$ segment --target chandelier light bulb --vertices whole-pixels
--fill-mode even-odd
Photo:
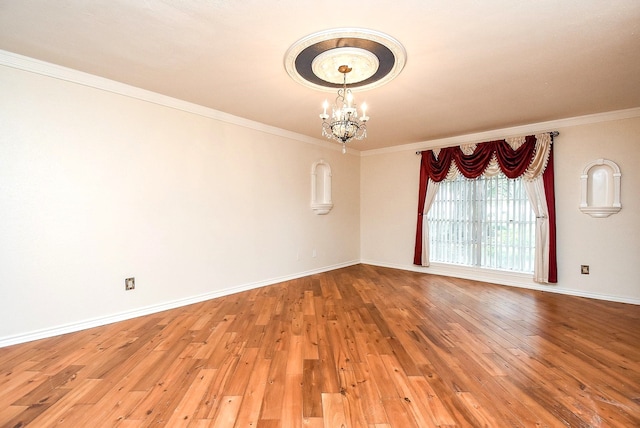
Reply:
[[[323,104],[323,114],[320,115],[320,118],[324,120],[328,118],[327,111],[328,105],[329,105],[327,100],[325,100]]]
[[[366,115],[367,104],[365,103],[363,103],[361,107],[362,111],[362,117],[359,119],[363,122],[365,122],[369,119],[368,118]]]

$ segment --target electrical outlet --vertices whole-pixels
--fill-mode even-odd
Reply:
[[[125,281],[125,290],[131,290],[135,289],[135,278],[133,277],[131,278],[126,278]]]
[[[589,265],[581,265],[581,274],[589,275]]]

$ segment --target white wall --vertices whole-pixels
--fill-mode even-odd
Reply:
[[[640,117],[560,129],[561,134],[556,145],[556,165],[555,169],[558,242],[559,287],[620,298],[640,303]],[[622,208],[619,213],[603,219],[594,218],[579,211],[580,195],[580,177],[586,165],[600,157],[612,160],[621,168],[621,196]],[[590,265],[590,275],[580,275],[580,264]]]
[[[567,120],[545,125],[560,132],[554,143],[556,190],[558,268],[558,285],[544,286],[533,283],[529,278],[511,274],[499,275],[478,269],[458,269],[436,264],[429,268],[412,266],[417,207],[417,198],[420,158],[415,153],[417,146],[405,147],[401,150],[364,153],[361,166],[361,255],[363,262],[380,265],[440,274],[457,276],[597,298],[640,304],[640,154],[640,110],[636,110],[631,118],[612,120],[616,114],[598,115],[577,120]],[[620,165],[622,176],[621,196],[622,210],[609,218],[595,219],[579,211],[580,195],[580,176],[588,162],[605,157]],[[580,275],[580,264],[590,265],[590,275]],[[423,143],[422,147],[445,146],[447,141]],[[533,124],[530,129],[520,128],[521,135],[536,133]],[[490,139],[476,139],[476,135],[467,137],[466,142],[486,141]],[[501,136],[498,130],[492,138]],[[466,140],[462,136],[456,144]],[[628,117],[628,112],[619,116]]]
[[[55,77],[0,65],[0,322],[0,346],[105,323],[350,264],[362,262],[405,269],[459,276],[599,298],[640,303],[640,170],[640,109],[625,119],[585,119],[524,127],[518,135],[536,132],[534,128],[560,130],[556,143],[559,284],[545,288],[521,276],[435,266],[427,269],[412,266],[416,213],[419,159],[415,149],[444,144],[440,141],[364,153],[362,157],[340,154],[338,146],[226,117],[221,114],[170,100],[164,105],[148,94],[90,77],[85,85],[64,80],[77,73],[53,68]],[[606,219],[594,219],[579,212],[580,174],[587,163],[602,156],[618,163],[622,171],[622,212]],[[333,210],[327,216],[316,216],[310,209],[311,165],[322,158],[330,163],[333,175]],[[478,134],[446,140],[455,143],[488,140]],[[124,292],[124,277],[136,277],[136,291]],[[579,275],[580,263],[592,266],[590,276]],[[124,95],[96,88],[121,88]],[[493,139],[509,134],[499,130],[493,132]]]
[[[357,262],[359,258],[359,157],[341,154],[337,144],[321,143],[313,144],[287,135],[253,129],[52,77],[0,65],[0,341],[0,346],[97,324]],[[333,211],[325,216],[314,215],[310,207],[311,166],[321,158],[329,162],[333,173]],[[137,290],[124,292],[124,278],[134,276]]]

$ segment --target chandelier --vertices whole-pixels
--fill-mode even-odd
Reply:
[[[347,65],[342,65],[338,67],[338,71],[343,74],[343,87],[338,90],[338,95],[333,106],[331,115],[327,114],[327,110],[329,105],[326,99],[323,105],[324,111],[319,115],[322,120],[322,135],[330,139],[333,139],[342,143],[342,153],[346,153],[346,143],[354,139],[361,140],[366,137],[366,122],[370,119],[366,114],[366,103],[363,103],[361,109],[362,114],[358,119],[358,111],[351,90],[347,88],[347,74],[353,70]]]

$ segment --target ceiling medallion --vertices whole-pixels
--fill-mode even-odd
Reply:
[[[311,34],[297,41],[286,51],[284,65],[287,72],[296,82],[316,90],[333,92],[343,85],[343,74],[337,71],[339,66],[347,65],[353,70],[349,77],[349,87],[364,90],[374,89],[391,81],[402,71],[406,62],[406,52],[403,46],[395,39],[383,33],[367,29],[353,28],[338,28]]]
[[[398,41],[382,33],[365,29],[343,28],[315,33],[301,39],[289,48],[285,56],[285,68],[290,76],[299,83],[310,88],[323,91],[337,91],[338,95],[332,108],[331,115],[327,114],[328,102],[323,103],[324,110],[320,117],[322,121],[322,135],[342,143],[342,152],[346,154],[346,143],[355,138],[360,140],[366,137],[366,122],[370,119],[366,114],[366,104],[362,104],[360,118],[351,88],[362,90],[372,89],[388,83],[402,71],[406,61],[406,52]],[[347,86],[347,75],[349,75],[349,83]]]

